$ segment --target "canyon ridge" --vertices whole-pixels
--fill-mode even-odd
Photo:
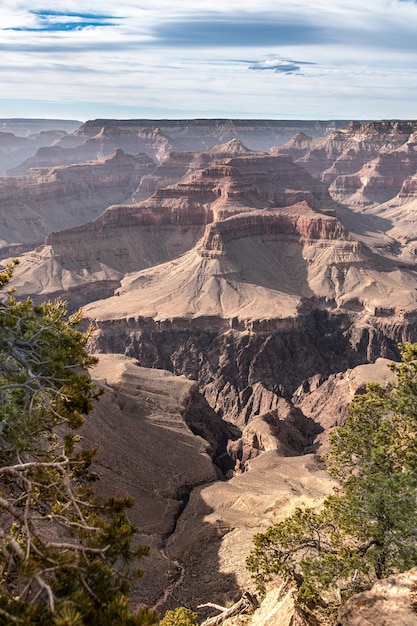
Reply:
[[[0,120],[0,263],[19,257],[13,280],[17,298],[30,297],[36,302],[56,298],[67,300],[70,311],[83,307],[85,324],[94,325],[90,348],[100,359],[90,373],[105,392],[84,427],[84,441],[98,447],[99,489],[104,493],[133,495],[136,504],[131,513],[144,543],[151,545],[151,555],[144,565],[146,575],[133,590],[133,601],[156,607],[160,613],[184,604],[204,618],[214,612],[198,606],[210,602],[226,606],[254,587],[245,566],[253,535],[291,513],[297,505],[318,503],[333,487],[320,456],[326,450],[329,431],[343,422],[348,402],[371,381],[387,382],[392,374],[386,364],[399,357],[398,343],[417,340],[417,121],[390,121],[146,120],[93,120],[85,123],[37,120]]]

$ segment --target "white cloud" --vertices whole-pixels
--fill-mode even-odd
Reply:
[[[118,3],[102,0],[99,5],[91,0],[61,0],[57,16],[57,3],[33,0],[0,0],[1,28],[0,117],[11,115],[7,101],[20,101],[20,114],[31,116],[35,100],[42,104],[54,102],[57,111],[80,102],[87,117],[102,117],[100,110],[117,114],[127,102],[130,111],[163,113],[172,117],[209,116],[329,118],[416,117],[415,54],[417,50],[417,4],[409,0],[336,0],[287,1],[276,0],[225,0],[214,11],[212,0],[176,0],[155,0],[145,4],[132,0],[122,0]]]

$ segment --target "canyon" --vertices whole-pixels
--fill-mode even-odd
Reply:
[[[388,361],[399,358],[398,343],[417,340],[417,122],[279,122],[256,120],[93,120],[70,129],[63,127],[50,145],[36,146],[17,163],[13,157],[0,180],[0,248],[3,265],[16,256],[20,257],[13,281],[17,297],[31,297],[35,302],[58,297],[66,300],[71,311],[83,306],[85,327],[93,325],[90,347],[100,358],[91,375],[105,391],[84,428],[84,441],[98,447],[99,488],[105,493],[130,493],[137,502],[132,514],[142,540],[151,546],[151,556],[145,564],[146,577],[132,590],[135,603],[145,602],[163,611],[183,604],[204,617],[210,612],[197,606],[206,602],[233,603],[253,584],[244,566],[253,534],[291,513],[297,505],[318,503],[333,485],[319,456],[326,450],[329,432],[343,421],[349,401],[371,381],[389,381]],[[0,153],[11,142],[0,134]]]

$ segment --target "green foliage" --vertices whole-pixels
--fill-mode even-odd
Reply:
[[[59,302],[34,305],[30,299],[18,303],[9,291],[0,304],[0,624],[30,624],[64,626],[150,625],[158,623],[156,613],[145,609],[133,614],[126,596],[132,581],[142,575],[138,561],[148,553],[148,547],[135,544],[136,528],[128,521],[127,510],[132,504],[131,499],[99,498],[94,494],[92,483],[97,477],[90,469],[95,450],[81,448],[78,430],[99,394],[86,371],[97,361],[86,352],[89,334],[78,331],[81,312],[68,317],[65,303]],[[7,286],[12,274],[12,266],[0,273],[0,286]]]
[[[375,580],[417,565],[417,528],[415,522],[417,509],[417,343],[401,345],[402,363],[389,365],[395,374],[395,381],[383,387],[375,383],[368,385],[365,393],[354,398],[349,408],[346,423],[333,431],[330,440],[330,451],[326,458],[329,472],[339,481],[340,486],[326,498],[319,509],[300,508],[290,517],[254,537],[254,548],[246,563],[262,593],[275,576],[296,580],[300,599],[308,606],[335,606],[344,598],[355,592],[369,587]]]
[[[166,613],[164,617],[160,622],[160,626],[197,626],[197,614],[193,612],[187,608],[183,607],[179,607],[174,611],[171,610]]]

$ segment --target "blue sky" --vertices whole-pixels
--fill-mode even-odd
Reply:
[[[412,0],[223,0],[219,3],[206,0],[138,0],[98,1],[88,0],[51,1],[27,0],[0,0],[0,117],[60,117],[77,119],[146,117],[156,118],[219,117],[290,119],[350,119],[417,118],[417,2]]]

